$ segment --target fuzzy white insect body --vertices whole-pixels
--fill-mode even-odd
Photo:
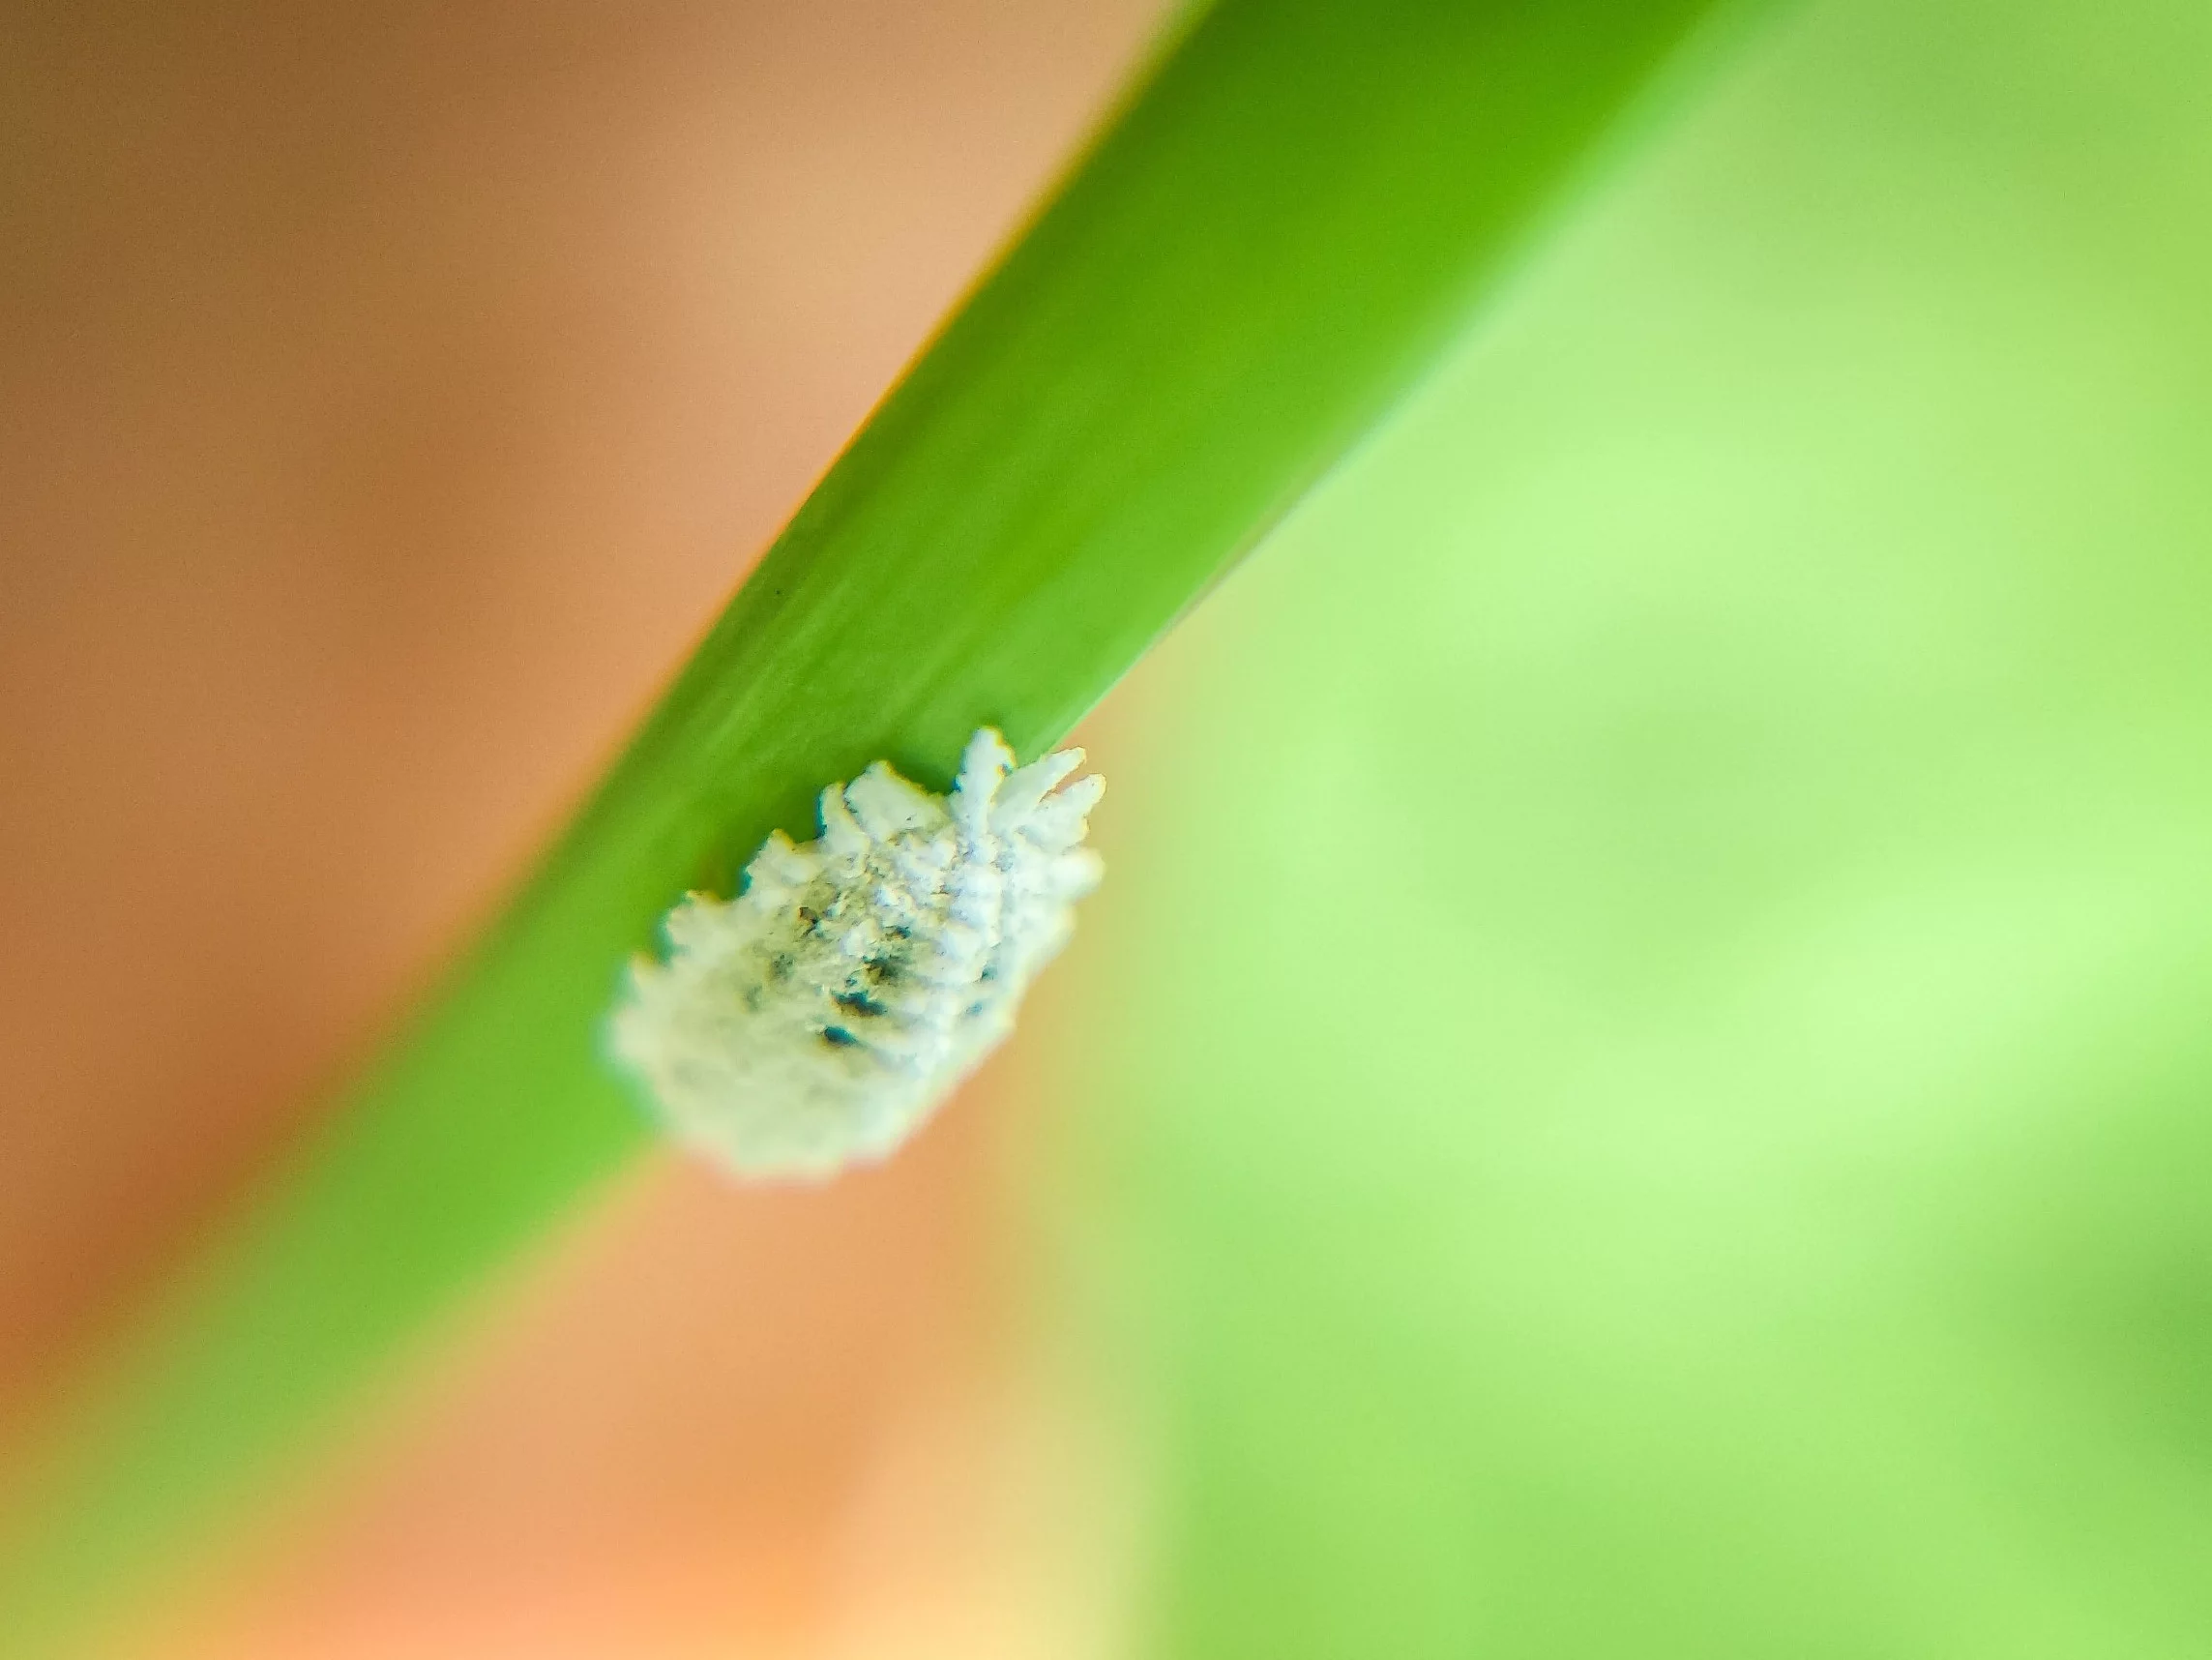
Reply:
[[[1105,784],[1095,775],[1068,784],[1083,754],[1071,749],[1017,770],[1003,738],[987,727],[971,739],[950,798],[924,791],[879,760],[856,780],[822,792],[820,839],[799,845],[776,832],[748,866],[743,893],[730,901],[691,893],[665,916],[666,962],[636,961],[609,1026],[612,1052],[643,1082],[656,1112],[674,1136],[747,1176],[817,1176],[892,1152],[1010,1031],[1022,993],[1072,934],[1074,904],[1098,884],[1101,863],[1081,843]]]

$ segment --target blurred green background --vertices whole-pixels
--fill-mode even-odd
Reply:
[[[1118,1389],[1149,1486],[1147,1652],[1192,1657],[2197,1656],[2212,1650],[2212,15],[2192,0],[2086,5],[1883,0],[1797,7],[1624,154],[1439,375],[1145,667],[1102,722],[1112,884],[1070,967],[1047,1062],[1081,1108],[1055,1150],[1050,1296]]]

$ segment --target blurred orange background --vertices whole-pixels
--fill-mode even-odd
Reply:
[[[5,163],[5,563],[0,565],[0,1031],[17,1096],[0,1117],[0,1423],[11,1436],[312,1112],[318,1095],[518,873],[828,459],[1094,122],[1159,22],[1155,0],[605,4],[134,7],[16,8],[0,57]],[[707,1174],[656,1162],[502,1295],[496,1319],[412,1386],[393,1443],[355,1451],[329,1490],[134,1645],[160,1655],[437,1655],[1080,1653],[1083,1561],[1051,1558],[1039,1472],[1082,1451],[1023,1391],[990,1248],[1000,1066],[905,1159],[819,1195],[731,1192]]]

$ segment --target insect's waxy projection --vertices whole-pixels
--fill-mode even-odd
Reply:
[[[730,901],[692,893],[665,916],[666,961],[637,960],[611,1023],[611,1044],[674,1136],[747,1176],[817,1177],[892,1151],[1010,1030],[1022,993],[1072,934],[1074,903],[1097,886],[1102,865],[1081,843],[1105,784],[1096,775],[1068,783],[1083,753],[1065,750],[1020,769],[999,733],[984,728],[969,742],[953,794],[943,798],[915,786],[883,762],[822,792],[820,839],[799,845],[776,832],[748,865],[743,892]]]

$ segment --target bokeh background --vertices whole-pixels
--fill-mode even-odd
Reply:
[[[1512,1657],[2183,1657],[2212,1647],[2212,15],[2188,0],[1804,0],[1654,104],[1434,376],[1092,720],[1111,877],[1016,1045],[900,1161],[816,1194],[745,1192],[658,1159],[498,1288],[409,1373],[378,1425],[131,1641],[150,1656]],[[17,1427],[253,1176],[556,822],[756,549],[1104,105],[1159,21],[1136,1],[425,7],[17,10],[7,25],[6,561],[1,567],[0,1409]]]

